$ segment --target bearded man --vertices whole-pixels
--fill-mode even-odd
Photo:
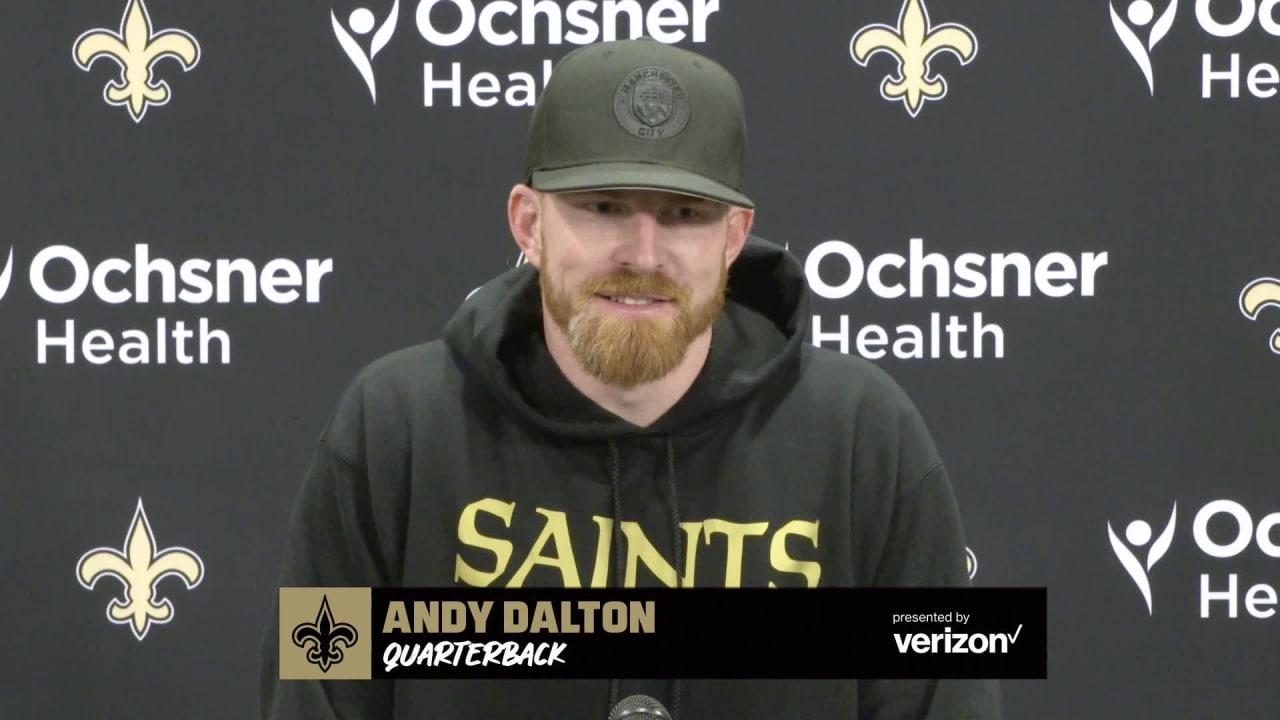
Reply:
[[[961,518],[944,465],[918,410],[889,375],[864,360],[807,344],[809,296],[800,262],[779,246],[750,234],[756,206],[742,191],[746,130],[740,86],[723,66],[703,56],[650,40],[627,40],[580,47],[558,62],[531,119],[523,179],[510,193],[506,212],[513,237],[528,262],[491,280],[460,307],[440,338],[375,359],[354,378],[325,427],[292,516],[281,586],[702,587],[969,586]],[[279,681],[275,612],[264,643],[262,714],[267,720],[388,720],[392,718],[584,720],[609,717],[620,697],[642,693],[660,699],[676,720],[763,718],[998,719],[997,686],[985,681],[545,680]]]

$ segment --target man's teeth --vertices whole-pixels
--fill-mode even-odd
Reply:
[[[643,298],[619,297],[609,297],[612,301],[624,304],[633,305],[647,305],[652,304],[657,301],[651,299]]]

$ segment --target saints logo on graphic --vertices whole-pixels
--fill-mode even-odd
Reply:
[[[172,547],[157,551],[153,532],[140,498],[122,550],[106,547],[96,548],[85,553],[77,563],[76,574],[81,585],[91,591],[104,576],[114,578],[123,585],[124,597],[112,599],[105,612],[112,623],[130,625],[133,634],[139,641],[143,640],[153,624],[169,623],[175,614],[172,601],[159,597],[159,582],[168,576],[177,576],[191,589],[199,585],[205,575],[202,561],[194,552],[182,547]]]
[[[1239,298],[1239,308],[1246,318],[1252,321],[1257,321],[1263,308],[1270,307],[1280,308],[1280,279],[1266,277],[1255,280],[1248,284],[1242,291]],[[1280,329],[1275,329],[1271,335],[1269,344],[1271,351],[1280,355]],[[1273,320],[1280,318],[1280,313],[1272,313]]]
[[[324,596],[314,622],[298,624],[292,630],[292,640],[295,645],[306,650],[306,658],[308,662],[317,666],[324,672],[328,672],[331,666],[341,663],[344,657],[344,648],[351,648],[357,643],[358,635],[356,628],[348,623],[336,622],[330,609],[327,596]]]
[[[107,82],[102,97],[111,106],[126,106],[135,123],[141,122],[149,106],[165,106],[172,96],[168,83],[154,78],[154,66],[162,59],[171,58],[177,61],[185,72],[197,66],[200,55],[199,45],[193,36],[183,30],[173,29],[154,32],[148,10],[142,0],[128,0],[118,33],[101,27],[84,33],[73,44],[73,57],[79,69],[88,71],[94,62],[103,58],[111,59],[119,66],[121,73],[118,79]]]
[[[668,69],[656,67],[646,67],[635,70],[626,77],[616,90],[613,105],[615,118],[624,129],[635,137],[650,140],[660,140],[672,137],[683,131],[691,115],[691,104],[684,87],[677,77]]]
[[[911,117],[917,116],[926,100],[940,100],[948,94],[946,79],[932,71],[931,64],[936,55],[946,52],[956,56],[962,65],[967,65],[975,57],[978,45],[975,35],[966,27],[953,23],[932,26],[924,0],[904,0],[896,27],[883,24],[873,24],[862,28],[852,37],[849,47],[852,58],[860,66],[867,67],[871,58],[880,53],[888,54],[898,61],[898,75],[884,77],[881,86],[881,96],[887,101],[901,101]]]

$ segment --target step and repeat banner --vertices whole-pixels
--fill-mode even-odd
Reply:
[[[711,55],[739,77],[749,113],[748,194],[758,202],[756,231],[800,259],[814,295],[811,343],[866,358],[891,372],[920,406],[947,461],[965,517],[974,585],[1048,587],[1048,679],[1004,681],[1006,718],[1280,718],[1280,597],[1280,4],[1275,0],[1085,0],[1067,3],[998,3],[973,0],[573,0],[353,0],[208,3],[195,0],[73,0],[7,5],[0,31],[3,140],[0,144],[0,500],[8,650],[0,680],[0,718],[223,718],[256,716],[259,650],[273,596],[289,511],[320,429],[352,374],[380,354],[431,339],[474,288],[521,261],[505,221],[506,192],[519,180],[528,117],[555,60],[582,43],[644,35]]]

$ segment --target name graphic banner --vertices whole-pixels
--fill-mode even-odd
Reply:
[[[1045,588],[607,589],[512,589],[444,588],[280,588],[280,675],[282,679],[566,678],[663,677],[737,679],[1047,678],[1047,592]]]

